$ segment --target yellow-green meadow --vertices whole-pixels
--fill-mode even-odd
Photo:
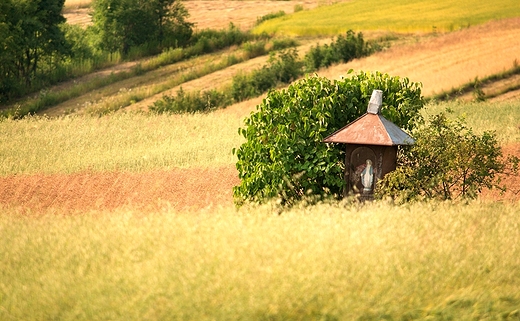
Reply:
[[[297,207],[278,215],[275,204],[238,210],[227,208],[196,212],[177,212],[167,208],[147,216],[127,208],[111,212],[64,213],[57,210],[38,214],[4,207],[0,216],[2,259],[0,263],[0,319],[5,320],[417,320],[518,320],[520,305],[520,206],[514,204],[474,202],[470,204],[426,203],[399,207],[383,203],[354,206],[341,203]]]
[[[367,0],[355,0],[351,1],[341,2],[328,6],[323,6],[311,11],[302,11],[283,17],[267,21],[255,28],[255,32],[260,33],[265,32],[292,35],[334,35],[345,32],[350,29],[368,31],[391,31],[409,33],[422,32],[441,32],[452,31],[480,24],[492,20],[520,16],[520,7],[516,0],[500,0],[492,2],[487,1],[471,0],[458,1],[454,0],[432,1],[423,0],[417,1],[391,0],[387,1]]]

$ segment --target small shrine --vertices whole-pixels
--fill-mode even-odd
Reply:
[[[352,193],[360,195],[361,199],[368,200],[373,199],[374,191],[377,181],[390,172],[396,169],[398,145],[412,145],[415,141],[399,127],[383,117],[380,113],[383,91],[374,89],[368,106],[367,113],[340,129],[325,138],[322,142],[329,143],[346,143],[345,174],[346,185],[345,196]]]

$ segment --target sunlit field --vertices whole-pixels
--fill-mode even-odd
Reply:
[[[167,170],[173,168],[215,167],[234,164],[236,160],[231,151],[242,144],[243,139],[238,133],[238,128],[243,126],[243,115],[220,113],[177,115],[149,115],[141,113],[121,113],[103,117],[75,116],[56,118],[35,117],[18,120],[7,120],[0,122],[0,134],[2,141],[0,148],[2,159],[0,166],[0,175],[47,173],[71,173],[90,170],[101,172],[120,170],[137,172],[151,170]],[[457,112],[452,116],[465,115],[469,125],[477,130],[494,130],[501,142],[505,144],[520,141],[520,131],[517,126],[520,115],[520,102],[504,102],[502,103],[474,103],[468,104],[450,103],[430,104],[424,110],[425,115],[437,113],[449,108]]]
[[[215,72],[211,68],[221,57],[199,56],[200,66],[185,62],[196,79],[188,83],[178,66],[151,68],[149,72],[84,91],[91,99],[63,102],[69,104],[42,116],[0,120],[0,184],[0,249],[0,321],[9,320],[137,320],[254,320],[271,321],[302,320],[344,321],[473,320],[520,321],[520,195],[499,201],[488,195],[473,201],[410,203],[400,206],[388,200],[360,203],[351,199],[314,203],[304,200],[291,208],[282,208],[276,198],[265,205],[234,207],[231,185],[238,181],[232,150],[245,142],[238,130],[261,97],[212,112],[180,115],[147,113],[145,107],[153,103],[152,99],[179,85],[189,92],[224,85],[236,70],[252,71],[254,65],[241,64]],[[429,97],[482,76],[497,74],[518,63],[519,20],[506,17],[520,17],[519,0],[461,1],[350,0],[338,2],[318,0],[320,7],[312,11],[305,9],[264,23],[254,31],[304,36],[336,35],[351,29],[365,33],[368,39],[393,32],[422,34],[397,36],[396,46],[367,57],[317,71],[318,75],[335,80],[350,70],[378,71],[424,83],[423,94]],[[501,145],[515,151],[520,147],[520,99],[501,102],[429,102],[421,112],[426,117],[450,110],[449,118],[463,117],[476,134],[494,130]],[[92,0],[66,0],[64,10],[85,17]],[[122,104],[118,98],[132,98],[131,106],[96,117],[85,105],[96,111],[93,101],[107,103],[98,109],[107,112]],[[227,6],[215,1],[222,11],[206,10],[209,18],[222,23]],[[302,37],[303,41],[329,41],[324,38]],[[147,88],[131,87],[138,78]],[[492,19],[503,20],[480,25]]]
[[[0,175],[44,173],[70,173],[82,171],[110,171],[121,170],[126,171],[165,170],[173,168],[204,167],[217,167],[224,164],[233,164],[235,159],[231,152],[232,148],[241,145],[242,139],[236,130],[242,125],[242,118],[210,114],[171,115],[121,114],[103,117],[76,116],[57,118],[34,117],[17,121],[11,120],[0,122],[0,154],[2,158],[0,165]]]
[[[493,103],[479,102],[467,103],[454,102],[446,103],[430,104],[423,110],[423,114],[426,118],[444,111],[445,113],[447,108],[453,112],[450,117],[463,117],[467,123],[475,132],[480,134],[484,131],[494,131],[498,140],[503,144],[517,143],[520,142],[520,101],[508,101],[510,102]]]
[[[369,71],[378,71],[409,78],[410,80],[423,83],[423,95],[428,96],[442,93],[472,81],[477,77],[482,79],[488,76],[495,75],[511,69],[518,65],[520,48],[520,42],[516,41],[520,36],[520,18],[501,20],[439,36],[431,36],[417,37],[415,42],[393,47],[365,58],[354,60],[345,64],[339,64],[318,72],[322,76],[333,79],[337,79],[342,75],[346,75],[349,69]]]
[[[454,0],[432,1],[424,0],[411,2],[400,0],[380,1],[374,0],[358,1],[339,2],[330,6],[323,6],[313,11],[301,11],[292,15],[270,20],[255,28],[255,32],[260,33],[265,32],[292,35],[333,35],[345,32],[350,29],[367,31],[372,30],[404,32],[439,32],[452,31],[472,26],[496,19],[515,17],[520,15],[520,7],[517,0],[499,0],[494,2],[473,0],[458,1]]]
[[[35,213],[9,208],[1,209],[0,221],[2,257],[0,261],[0,320],[339,320],[518,320],[520,316],[520,208],[516,205],[481,203],[454,206],[448,203],[420,204],[398,207],[377,203],[360,207],[340,204],[324,204],[293,209],[278,215],[271,206],[239,210],[223,209],[193,213],[174,212],[166,208],[154,214],[143,215],[130,209],[110,212],[66,213],[55,211]]]

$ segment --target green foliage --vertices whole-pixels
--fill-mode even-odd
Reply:
[[[485,188],[501,188],[498,175],[507,171],[517,172],[518,161],[516,157],[503,158],[500,146],[493,132],[484,132],[480,135],[474,134],[471,128],[467,127],[463,119],[449,120],[444,112],[431,117],[429,124],[424,124],[413,133],[416,140],[415,145],[400,152],[398,169],[386,175],[380,183],[379,197],[389,196],[401,202],[419,199],[434,199],[445,200],[475,198]]]
[[[340,145],[321,143],[325,137],[365,113],[372,91],[377,88],[383,91],[383,102],[382,113],[385,117],[401,127],[409,130],[413,128],[420,116],[418,112],[424,104],[419,83],[410,82],[407,78],[392,77],[387,74],[362,72],[355,74],[350,74],[348,78],[333,81],[318,77],[308,77],[292,84],[287,90],[271,91],[250,117],[245,120],[245,127],[238,130],[247,141],[234,151],[238,158],[237,167],[241,181],[240,185],[234,188],[234,195],[237,203],[248,201],[262,202],[269,198],[278,197],[285,203],[290,203],[308,194],[320,196],[333,195],[340,196],[345,183],[343,179],[344,165],[344,146]]]
[[[242,45],[242,49],[246,52],[247,58],[250,59],[260,56],[265,55],[267,52],[266,45],[265,41],[258,41],[254,42],[247,42]]]
[[[280,17],[285,16],[285,12],[282,10],[279,11],[274,13],[270,13],[263,16],[257,18],[256,23],[256,25],[259,25],[265,21],[272,19],[274,19]]]
[[[235,101],[240,101],[257,96],[265,92],[281,83],[287,84],[295,80],[304,73],[301,70],[302,63],[298,59],[297,49],[286,50],[279,51],[277,56],[272,52],[268,64],[259,69],[255,70],[249,74],[240,73],[233,77],[231,95]]]
[[[162,99],[154,102],[150,109],[152,111],[160,113],[168,112],[177,113],[182,113],[205,112],[217,108],[226,106],[230,104],[230,98],[224,93],[214,90],[210,90],[202,92],[199,91],[187,93],[181,87],[176,96],[164,95]]]
[[[121,52],[125,55],[129,54],[131,49],[137,47],[150,46],[158,49],[166,47],[176,47],[185,45],[191,37],[193,24],[184,20],[190,15],[179,0],[153,0],[149,1],[129,0],[95,0],[92,5],[94,12],[92,16],[94,28],[99,35],[99,46],[104,50],[111,52]]]
[[[53,73],[62,59],[71,53],[62,31],[58,25],[66,21],[61,13],[65,0],[42,0],[36,1],[24,0],[20,1],[8,0],[3,0],[0,7],[0,102],[6,101],[29,91],[33,84],[38,81],[45,81],[45,77]]]
[[[475,101],[480,102],[482,102],[486,100],[486,96],[481,87],[482,87],[482,82],[476,76],[474,83],[474,89],[473,93]]]
[[[320,68],[327,67],[335,63],[352,61],[352,59],[362,57],[370,53],[369,48],[364,41],[362,33],[355,34],[352,30],[349,30],[345,36],[340,35],[329,45],[327,45],[312,47],[305,57],[305,66],[307,72],[311,72]]]
[[[241,73],[236,75],[233,79],[231,95],[235,101],[240,101],[257,96],[275,87],[280,84],[288,84],[307,72],[315,71],[320,68],[329,66],[334,63],[343,62],[347,62],[355,58],[359,58],[372,52],[375,48],[368,45],[364,41],[361,33],[356,34],[351,30],[344,36],[338,36],[336,41],[330,45],[326,45],[322,47],[311,48],[310,52],[306,54],[303,61],[299,59],[296,49],[286,51],[282,50],[276,56],[272,53],[267,65],[248,74]],[[252,45],[248,45],[246,48],[252,57],[260,53],[260,49]],[[285,47],[287,45],[274,43],[273,46]],[[288,45],[293,44],[288,41]]]
[[[254,36],[247,32],[242,31],[232,23],[230,23],[227,29],[218,30],[206,29],[201,30],[193,34],[189,41],[188,45],[192,48],[193,54],[191,55],[198,55],[212,52],[235,45],[239,45],[245,42],[265,37],[259,36]]]

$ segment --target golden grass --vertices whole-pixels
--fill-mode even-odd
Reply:
[[[111,212],[65,213],[53,209],[45,213],[22,212],[14,208],[2,208],[0,218],[2,256],[0,286],[0,320],[163,320],[482,320],[518,320],[520,305],[520,215],[518,204],[475,203],[467,205],[444,203],[418,204],[400,207],[377,203],[360,207],[325,204],[296,208],[277,216],[270,206],[237,210],[226,208],[194,213],[173,211],[165,204],[163,210],[145,215],[130,209]]]
[[[0,135],[3,139],[0,145],[0,154],[2,158],[0,165],[0,175],[47,173],[71,173],[91,170],[96,171],[128,171],[167,170],[173,168],[217,167],[233,165],[237,160],[230,151],[243,143],[243,139],[236,130],[243,125],[242,121],[249,109],[233,109],[229,111],[224,110],[215,113],[179,115],[149,115],[137,113],[119,113],[100,118],[81,116],[74,116],[55,118],[36,117],[19,120],[5,120],[0,123]],[[520,103],[516,102],[460,104],[454,103],[433,104],[426,107],[424,114],[438,113],[448,107],[460,115],[465,113],[469,125],[478,131],[495,130],[500,141],[504,143],[520,141],[520,133],[518,119],[520,119]]]
[[[44,173],[69,173],[85,171],[126,171],[167,170],[172,168],[211,167],[233,164],[237,161],[230,151],[242,143],[242,139],[237,132],[242,123],[242,118],[222,115],[203,114],[175,115],[116,114],[102,118],[74,116],[51,119],[39,117],[23,119],[19,121],[7,120],[0,122],[0,135],[2,139],[0,146],[0,154],[2,158],[0,165],[0,175]]]
[[[441,112],[446,112],[446,108],[454,112],[450,117],[464,117],[468,126],[475,130],[473,131],[480,134],[484,131],[494,131],[498,140],[503,144],[517,143],[520,142],[520,100],[507,101],[491,103],[483,102],[462,103],[455,101],[456,102],[440,103],[438,104],[434,103],[428,104],[422,112],[425,117],[437,114]]]

